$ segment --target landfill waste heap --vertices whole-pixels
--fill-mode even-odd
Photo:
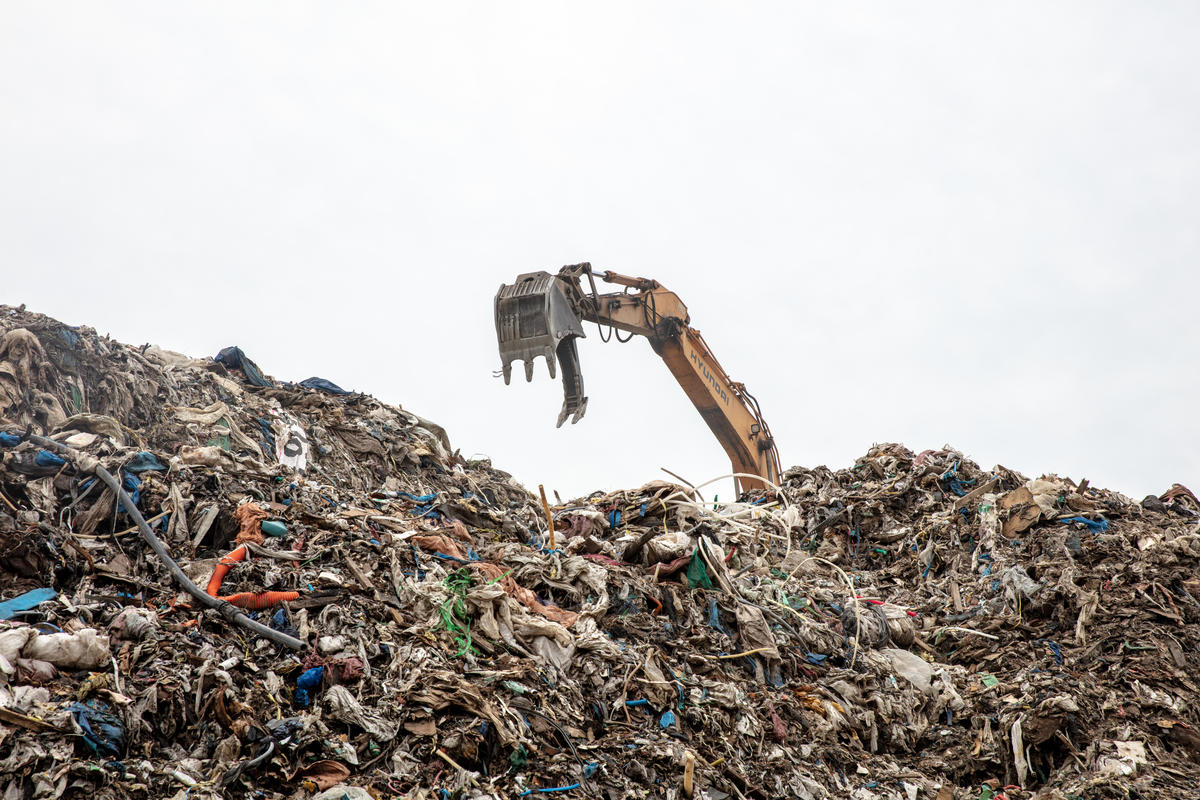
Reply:
[[[317,377],[295,384],[274,381],[236,347],[199,360],[151,346],[131,347],[32,312],[0,305],[0,798],[432,798],[815,798],[970,800],[1200,797],[1200,730],[1194,681],[1200,660],[1200,501],[1182,485],[1141,501],[1054,475],[1031,480],[1001,466],[985,471],[951,448],[916,453],[896,444],[877,445],[847,470],[791,468],[780,487],[716,504],[693,487],[664,481],[553,506],[553,534],[541,502],[486,460],[464,461],[435,423]]]

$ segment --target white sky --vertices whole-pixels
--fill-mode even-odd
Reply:
[[[1200,153],[1200,7],[1194,3],[522,3],[7,3],[0,12],[0,298],[119,338],[208,356],[235,343],[279,380],[322,376],[442,422],[464,455],[485,454],[523,481],[570,495],[641,484],[665,466],[697,482],[730,471],[720,447],[645,341],[602,345],[592,325],[580,348],[590,412],[578,425],[554,429],[562,391],[539,360],[534,384],[498,380],[492,294],[519,273],[589,260],[598,268],[655,278],[679,293],[726,369],[759,397],[786,464],[848,466],[874,442],[901,441],[916,450],[951,443],[982,464],[1067,475],[1140,497],[1180,481],[1200,491],[1197,277]]]

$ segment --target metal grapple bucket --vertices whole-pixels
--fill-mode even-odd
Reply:
[[[560,427],[569,416],[574,424],[584,415],[587,405],[575,342],[576,337],[585,337],[581,321],[556,277],[544,271],[521,274],[513,285],[501,285],[495,297],[495,324],[505,383],[510,384],[513,360],[524,361],[527,381],[532,381],[534,367],[533,360],[539,355],[545,357],[551,378],[556,377],[556,365],[561,366],[564,391],[564,402],[556,424]]]

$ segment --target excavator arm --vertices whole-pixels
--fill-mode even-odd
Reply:
[[[495,298],[495,321],[505,383],[510,382],[512,360],[523,360],[527,380],[532,380],[534,357],[544,356],[552,379],[556,374],[556,363],[562,370],[565,400],[557,422],[559,426],[568,418],[577,423],[587,407],[575,340],[584,337],[581,321],[590,321],[605,329],[645,337],[670,370],[726,452],[736,473],[755,475],[777,484],[781,466],[773,439],[756,400],[724,371],[697,329],[691,328],[688,310],[678,296],[655,281],[608,272],[594,274],[589,263],[563,267],[556,276],[543,272],[521,274],[513,285],[502,285]],[[595,278],[624,287],[624,291],[602,294],[596,292]],[[764,488],[763,482],[752,478],[737,478],[739,490]]]

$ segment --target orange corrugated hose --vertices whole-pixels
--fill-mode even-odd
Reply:
[[[300,595],[299,591],[268,591],[259,593],[245,592],[219,598],[246,610],[264,610],[280,603],[299,599]]]
[[[243,544],[220,559],[205,589],[208,594],[247,610],[262,610],[281,603],[299,599],[300,593],[295,591],[242,592],[227,596],[219,596],[218,593],[225,577],[236,564],[243,561],[247,555],[247,547]]]
[[[247,552],[246,545],[242,545],[220,559],[206,587],[206,592],[210,595],[216,597],[224,579],[232,567],[246,558]]]

